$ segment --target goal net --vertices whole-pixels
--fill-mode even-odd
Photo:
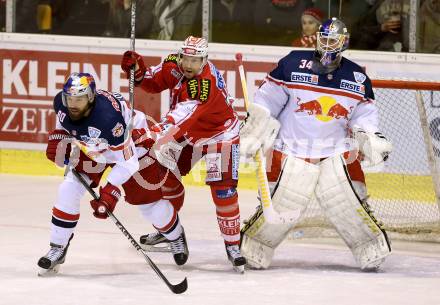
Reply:
[[[369,196],[368,202],[376,217],[387,231],[391,238],[422,241],[440,241],[439,183],[440,133],[440,83],[387,80],[373,80],[376,103],[379,109],[380,121],[380,130],[393,144],[393,150],[384,168],[379,171],[375,170],[366,170],[366,180]],[[335,232],[323,214],[316,199],[308,207],[291,234],[292,238],[326,236],[334,236]]]

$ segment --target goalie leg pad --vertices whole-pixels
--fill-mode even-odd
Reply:
[[[272,201],[274,208],[277,212],[283,212],[297,210],[304,211],[313,196],[319,174],[319,166],[304,161],[303,160],[289,155],[286,159],[277,183],[272,193]],[[270,265],[273,255],[274,250],[285,238],[295,223],[278,224],[271,224],[266,221],[260,206],[256,212],[247,222],[241,231],[242,236],[241,249],[242,254],[248,261],[248,265],[255,268],[266,268]]]
[[[391,250],[390,244],[386,233],[381,226],[372,213],[366,201],[366,197],[360,197],[359,186],[354,187],[349,175],[345,162],[342,156],[335,156],[322,161],[320,165],[320,174],[316,191],[317,198],[323,210],[327,217],[335,226],[336,230],[352,252],[356,261],[362,269],[375,268],[382,262],[384,258],[390,254]],[[355,192],[357,187],[358,193]]]

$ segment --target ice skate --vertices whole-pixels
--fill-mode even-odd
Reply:
[[[58,245],[50,242],[50,249],[47,254],[39,259],[38,264],[40,268],[38,275],[41,276],[49,276],[58,273],[60,265],[64,263],[68,248],[70,244],[70,241],[73,237],[73,233],[66,246]]]
[[[176,240],[172,241],[170,241],[170,246],[175,262],[177,265],[181,265],[185,264],[188,258],[189,254],[188,248],[184,231],[182,231],[182,234]]]
[[[154,233],[149,233],[140,237],[140,245],[145,251],[152,252],[171,252],[170,242],[159,232],[152,232]]]
[[[231,261],[234,270],[240,273],[244,273],[244,267],[246,263],[246,259],[241,255],[240,250],[238,245],[225,245],[227,254],[229,261]]]

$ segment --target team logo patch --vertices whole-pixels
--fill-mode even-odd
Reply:
[[[199,97],[200,101],[204,102],[208,99],[210,91],[210,85],[211,81],[207,79],[201,79],[200,82],[200,87],[201,87],[200,91],[200,95]]]
[[[340,84],[340,88],[346,90],[358,93],[365,94],[365,86],[359,83],[354,82],[342,79]]]
[[[219,153],[211,153],[213,154],[208,154],[205,156],[207,172],[206,177],[206,182],[217,181],[218,181],[222,180],[221,163],[221,154]]]
[[[194,55],[198,52],[193,48],[183,48],[183,53],[185,54]]]
[[[98,129],[94,127],[90,126],[88,128],[88,133],[91,138],[99,138],[100,134],[101,134],[101,130]]]
[[[216,194],[217,198],[223,199],[228,198],[229,198],[233,197],[236,193],[236,189],[231,187],[231,188],[226,189],[222,190],[216,190]]]
[[[219,71],[220,70],[216,69],[214,65],[210,65],[214,72],[215,72],[216,78],[216,85],[219,89],[223,89],[225,86],[225,84],[224,79],[222,75]]]
[[[119,137],[123,135],[124,133],[124,129],[123,125],[119,122],[113,127],[112,132],[113,136],[115,137]]]
[[[180,79],[182,75],[182,74],[173,68],[171,71],[172,76],[176,78],[176,79]]]
[[[317,84],[319,79],[318,75],[310,74],[306,73],[292,72],[291,75],[291,81],[296,82],[304,83]]]
[[[353,72],[354,76],[355,79],[357,83],[363,83],[366,79],[366,75],[362,73],[358,72]]]
[[[187,88],[188,96],[192,99],[196,99],[196,98],[198,94],[199,88],[199,84],[197,80],[195,79],[190,79],[187,84]]]

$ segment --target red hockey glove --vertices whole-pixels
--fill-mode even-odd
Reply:
[[[133,129],[132,134],[132,139],[135,144],[135,146],[139,147],[143,147],[148,150],[154,145],[155,141],[153,137],[154,135],[148,132],[147,131],[146,129],[142,128],[140,129]]]
[[[106,219],[108,216],[105,210],[100,208],[103,206],[112,213],[118,201],[121,196],[120,190],[115,186],[109,183],[108,183],[102,188],[100,188],[100,195],[99,200],[95,200],[89,201],[94,211],[93,215],[100,219]]]
[[[135,66],[135,72],[134,77],[137,84],[139,84],[143,79],[146,71],[146,67],[144,62],[142,56],[137,53],[133,51],[126,51],[123,55],[123,57],[121,63],[121,67],[123,71],[127,73],[127,78],[129,77],[130,73],[130,69]]]
[[[46,157],[60,167],[63,167],[65,160],[68,160],[70,155],[71,149],[71,145],[68,139],[72,138],[67,131],[63,130],[53,130],[49,135],[48,140],[48,144],[46,150]]]

